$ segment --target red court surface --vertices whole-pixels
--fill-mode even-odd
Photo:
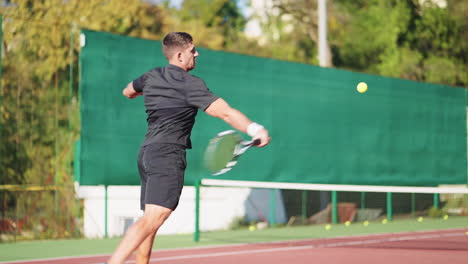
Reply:
[[[416,264],[425,263],[468,264],[468,228],[433,231],[356,236],[321,239],[301,240],[251,244],[240,244],[183,249],[157,250],[153,252],[150,263],[171,264],[257,264],[261,263],[270,264],[296,264],[325,263],[336,264],[340,263],[353,264],[375,263],[384,264],[403,264],[407,263]],[[0,263],[33,264],[90,264],[105,263],[107,255],[88,256],[24,261],[4,262]],[[136,263],[132,258],[125,263]]]

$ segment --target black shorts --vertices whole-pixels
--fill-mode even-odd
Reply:
[[[142,146],[139,152],[138,159],[138,165],[141,181],[141,193],[140,202],[141,210],[144,210],[146,204],[153,204],[165,207],[170,209],[175,210],[178,204],[180,197],[184,181],[184,174],[186,166],[186,152],[183,146],[175,144],[163,144],[156,143]]]

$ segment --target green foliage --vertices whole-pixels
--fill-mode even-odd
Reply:
[[[421,14],[415,22],[415,28],[413,34],[409,36],[413,44],[414,48],[423,51],[425,55],[435,53],[448,56],[453,55],[461,55],[462,49],[461,45],[457,45],[461,39],[461,25],[455,18],[451,16],[447,9],[443,9],[435,7],[429,7],[421,10]]]
[[[448,84],[452,83],[460,77],[461,78],[466,77],[466,71],[460,72],[457,66],[457,61],[446,57],[437,56],[429,55],[423,62],[423,67],[425,74],[425,81],[436,83],[444,83]]]
[[[74,222],[74,218],[79,212],[74,193],[72,169],[73,151],[72,147],[78,135],[79,130],[78,107],[76,85],[77,75],[77,60],[79,27],[121,33],[132,33],[133,14],[143,8],[138,0],[125,1],[111,0],[105,2],[96,0],[84,1],[73,0],[69,1],[55,0],[34,1],[16,0],[0,9],[3,18],[2,85],[1,94],[2,100],[0,121],[2,125],[0,141],[1,160],[0,158],[0,184],[27,184],[60,186],[60,192],[41,192],[32,200],[33,192],[7,192],[7,195],[1,195],[1,212],[3,216],[18,218],[23,231],[41,226],[41,236],[50,237],[69,237],[77,234],[69,231]]]
[[[466,61],[459,61],[467,51],[462,42],[463,20],[456,16],[452,16],[450,8],[440,8],[434,5],[419,5],[417,1],[367,1],[361,1],[347,10],[355,15],[344,26],[349,34],[342,35],[339,48],[340,63],[336,66],[377,74],[394,77],[453,85],[466,85]]]
[[[317,15],[317,0],[273,0],[271,9],[267,9],[261,17],[265,17],[262,27],[265,33],[264,37],[266,37],[268,43],[263,47],[274,49],[271,53],[271,57],[285,60],[302,62],[305,63],[318,64],[317,55],[318,32]],[[330,46],[326,48],[330,51]]]
[[[52,184],[53,175],[64,169],[58,166],[66,159],[70,165],[69,145],[76,139],[78,128],[72,121],[77,115],[76,92],[70,88],[68,69],[72,65],[77,66],[75,54],[78,50],[78,26],[123,33],[131,24],[130,14],[138,7],[139,1],[129,1],[124,5],[119,1],[107,1],[105,5],[100,1],[63,1],[59,0],[35,1],[18,0],[7,6],[3,7],[1,11],[4,17],[3,51],[2,106],[2,123],[8,125],[4,126],[2,140],[3,151],[11,153],[12,160],[3,160],[2,175],[10,175],[8,168],[15,168],[16,180],[8,176],[7,183]],[[76,43],[71,48],[70,41],[73,37]],[[56,183],[63,183],[63,178],[59,178]],[[17,152],[9,151],[16,148]]]
[[[405,6],[402,1],[398,1],[399,4],[393,5],[388,2],[385,4],[375,3],[357,11],[354,18],[350,22],[350,26],[348,34],[344,35],[343,45],[340,51],[342,55],[342,60],[345,65],[350,65],[352,69],[367,70],[377,74],[378,67],[382,67],[381,71],[388,69],[392,69],[399,64],[400,60],[398,56],[399,51],[397,43],[400,33],[405,30],[409,21],[409,14],[405,10]]]
[[[136,8],[135,14],[133,14],[131,19],[132,21],[131,25],[127,28],[125,30],[122,34],[132,36],[148,39],[152,39],[157,40],[161,39],[166,32],[171,28],[174,22],[170,16],[170,11],[167,6],[167,2],[164,6],[157,6],[147,3],[143,3]]]
[[[185,0],[180,10],[173,10],[173,14],[179,22],[178,26],[192,30],[186,30],[195,34],[197,38],[197,42],[204,46],[215,49],[229,49],[235,42],[239,41],[241,32],[245,26],[246,22],[246,18],[241,13],[235,1],[227,0]],[[193,28],[188,28],[191,23]]]
[[[466,7],[466,1],[458,0],[447,1],[447,7],[440,7],[427,0],[423,6],[417,0],[361,0],[357,1],[336,0],[327,2],[328,30],[328,39],[334,67],[394,77],[452,85],[467,86],[467,78],[468,45],[465,40],[468,36],[467,18],[463,11]],[[264,21],[264,29],[269,41],[268,46],[277,48],[275,43],[281,43],[282,53],[271,53],[275,58],[286,59],[302,62],[317,64],[316,44],[318,40],[317,29],[317,6],[315,0],[274,0],[268,19]],[[294,29],[289,32],[283,30],[288,22]],[[291,46],[294,51],[294,56],[286,55]],[[284,18],[288,16],[293,18],[287,22]],[[306,39],[310,42],[306,45],[301,45]],[[287,42],[281,41],[288,38]]]

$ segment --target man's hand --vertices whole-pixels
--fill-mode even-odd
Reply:
[[[129,99],[133,99],[143,94],[144,93],[139,92],[141,93],[129,94],[131,95],[127,96]]]
[[[133,99],[143,94],[142,93],[142,92],[136,92],[133,86],[133,82],[130,82],[122,92],[124,96],[130,99]]]
[[[259,130],[254,137],[252,137],[253,140],[260,139],[261,143],[256,147],[263,147],[269,144],[271,140],[271,139],[267,130],[263,128],[264,129]]]

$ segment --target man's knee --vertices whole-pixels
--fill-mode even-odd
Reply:
[[[156,231],[164,222],[171,214],[174,210],[160,206],[152,204],[146,204],[145,207],[145,212],[142,218],[142,219],[145,223],[145,225],[147,225],[151,227],[152,231]]]

